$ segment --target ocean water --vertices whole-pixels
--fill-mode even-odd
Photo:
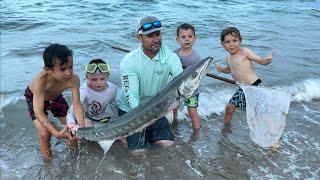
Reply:
[[[320,173],[320,39],[320,2],[313,0],[284,0],[280,1],[270,0],[263,1],[227,0],[180,1],[176,0],[139,0],[132,1],[116,0],[112,1],[92,0],[22,1],[2,0],[0,16],[0,45],[1,49],[0,64],[0,179],[217,179],[320,179]],[[139,43],[134,36],[140,18],[146,15],[155,15],[161,20],[164,28],[163,35],[163,43],[174,49],[179,47],[175,40],[176,27],[181,23],[187,22],[195,25],[197,38],[194,48],[202,57],[211,56],[220,64],[225,64],[224,58],[227,54],[220,45],[220,33],[225,27],[236,26],[241,32],[244,46],[251,49],[261,56],[266,56],[271,50],[275,52],[274,61],[269,66],[254,65],[255,70],[266,86],[280,88],[291,93],[292,100],[279,150],[275,151],[258,147],[250,139],[249,131],[246,121],[245,112],[239,110],[234,115],[229,133],[222,132],[224,107],[237,87],[208,77],[204,79],[200,96],[200,106],[198,110],[202,120],[201,135],[194,143],[187,143],[192,132],[192,126],[184,108],[179,114],[179,124],[174,131],[176,139],[174,146],[168,149],[153,147],[149,149],[145,155],[136,157],[131,155],[116,142],[106,155],[95,143],[82,144],[78,151],[70,151],[63,141],[52,138],[53,159],[51,163],[43,162],[40,152],[36,132],[27,112],[27,108],[23,95],[24,90],[34,75],[43,68],[42,52],[51,43],[59,43],[67,45],[74,53],[74,70],[85,84],[83,65],[95,58],[102,58],[111,64],[112,70],[110,80],[120,87],[119,64],[125,53],[112,48],[111,45],[131,50],[138,47]],[[230,75],[218,74],[212,66],[211,73],[231,79]],[[70,91],[64,93],[70,103]]]

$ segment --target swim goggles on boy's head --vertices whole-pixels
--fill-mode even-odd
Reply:
[[[85,65],[85,72],[88,73],[92,74],[96,72],[97,68],[99,69],[101,73],[109,73],[110,71],[110,65],[105,63],[101,63],[95,64],[96,63],[92,64],[89,64]]]
[[[147,23],[143,24],[140,28],[140,30],[147,31],[148,31],[154,28],[160,28],[161,26],[161,22],[157,20],[158,21],[155,21],[151,23]]]

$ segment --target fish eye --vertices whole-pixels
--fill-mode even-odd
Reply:
[[[196,78],[198,74],[199,73],[195,72],[192,74],[192,78]]]

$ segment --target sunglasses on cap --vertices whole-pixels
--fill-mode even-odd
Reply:
[[[159,21],[155,21],[151,23],[146,23],[143,25],[142,25],[140,29],[142,29],[144,31],[148,31],[154,28],[160,28],[161,26],[161,22]]]
[[[95,64],[95,63],[93,64],[89,64],[85,65],[85,72],[88,73],[92,74],[96,72],[97,68],[99,68],[99,70],[103,73],[109,73],[110,71],[110,65],[105,63],[101,63]]]

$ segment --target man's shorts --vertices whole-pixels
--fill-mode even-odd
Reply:
[[[173,133],[172,133],[170,125],[168,121],[165,117],[162,117],[159,119],[153,124],[146,128],[141,132],[142,131],[133,134],[127,137],[126,136],[128,147],[128,149],[132,150],[145,149],[149,147],[149,146],[157,141],[162,140],[169,140],[173,141],[174,139]],[[126,113],[126,112],[120,109],[119,110],[119,114],[120,116]]]
[[[247,106],[246,105],[245,95],[242,89],[240,88],[239,88],[232,97],[229,102],[229,104],[232,104],[236,106],[237,107],[241,107],[239,108],[243,109]],[[259,79],[255,81],[252,85],[253,86],[262,86],[262,81]]]
[[[186,98],[184,101],[184,105],[191,108],[197,108],[198,106],[198,100],[199,94],[195,95],[190,97],[191,98]]]
[[[47,110],[48,111],[52,111],[51,112],[54,116],[55,117],[66,117],[69,107],[66,101],[62,95],[61,93],[56,99],[48,101],[44,101],[44,107],[43,111],[47,116],[48,114]],[[33,107],[33,94],[29,88],[30,87],[27,87],[24,95],[26,99],[26,101],[28,105],[28,110],[32,120],[33,122],[36,118]]]

